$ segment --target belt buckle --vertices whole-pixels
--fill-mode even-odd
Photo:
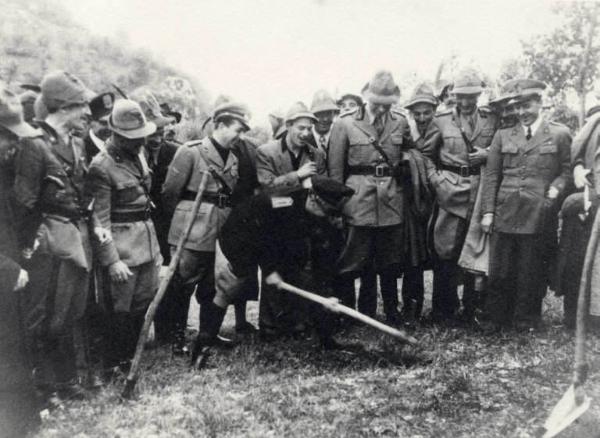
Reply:
[[[470,176],[470,167],[465,165],[462,166],[460,166],[459,170],[460,168],[459,174],[460,176],[465,178]]]
[[[378,177],[384,177],[385,175],[385,169],[388,167],[385,165],[381,164],[376,166],[375,167],[375,176]]]
[[[217,207],[222,209],[226,207],[228,196],[224,194],[220,193],[216,196],[218,196],[217,201]]]

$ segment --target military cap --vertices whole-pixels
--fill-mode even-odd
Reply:
[[[400,88],[395,83],[392,74],[388,71],[383,70],[376,72],[372,80],[365,85],[362,90],[362,95],[367,102],[385,105],[390,105],[398,102],[400,95]]]
[[[19,137],[32,137],[40,135],[41,133],[23,120],[23,111],[21,103],[18,96],[10,91],[5,84],[0,83],[0,125],[9,130]]]
[[[325,90],[319,90],[314,94],[311,106],[310,111],[314,114],[327,111],[332,111],[339,112],[339,108],[330,94]]]
[[[56,71],[47,74],[43,79],[41,83],[41,94],[44,104],[48,110],[52,111],[69,105],[86,104],[89,100],[90,91],[79,78],[65,71]]]
[[[514,94],[513,98],[517,101],[533,96],[541,96],[547,85],[543,82],[538,80],[525,78],[518,78],[507,81],[503,86]]]
[[[41,86],[38,84],[31,84],[25,83],[18,86],[22,89],[27,91],[31,91],[37,94],[41,93]]]
[[[484,90],[485,84],[476,70],[469,68],[461,71],[457,76],[453,84],[452,92],[454,95],[459,94],[479,94]]]
[[[115,94],[111,92],[107,92],[97,95],[91,99],[89,104],[91,112],[92,119],[98,121],[104,119],[109,116],[111,112],[114,105],[115,99]]]
[[[174,121],[174,117],[166,117],[162,112],[158,100],[148,87],[140,87],[129,93],[129,99],[137,102],[144,113],[147,120],[155,124],[157,128],[162,128],[170,124]]]
[[[361,96],[357,94],[350,93],[346,93],[337,99],[336,104],[339,106],[341,106],[344,100],[348,99],[352,99],[356,102],[358,106],[362,106],[363,104],[363,100]]]
[[[215,125],[224,117],[230,117],[239,121],[243,125],[246,130],[250,130],[249,121],[250,117],[248,108],[243,104],[231,101],[227,101],[222,103],[215,108],[212,115],[212,120]]]
[[[315,175],[311,177],[312,189],[317,195],[326,202],[334,206],[338,205],[345,198],[352,196],[355,192],[353,189],[331,178],[319,175]]]
[[[405,106],[408,110],[417,104],[422,103],[426,103],[434,106],[435,108],[438,104],[438,101],[434,94],[433,87],[427,83],[422,83],[417,85],[412,94],[409,101]]]
[[[510,84],[510,81],[503,83],[497,96],[490,96],[489,105],[494,106],[501,106],[508,103],[512,99],[516,97],[516,94],[513,88]]]
[[[111,131],[123,137],[130,139],[135,139],[147,137],[153,134],[157,128],[155,123],[146,120],[145,114],[138,103],[132,100],[126,99],[120,99],[115,102],[110,116],[108,120],[108,126]]]
[[[35,102],[34,103],[34,115],[35,115],[34,119],[38,121],[44,121],[48,114],[48,110],[44,102],[41,94],[39,94],[36,98]]]
[[[289,123],[301,118],[306,118],[310,119],[316,123],[317,119],[312,112],[309,111],[306,105],[302,102],[298,101],[293,104],[288,111],[285,117],[285,124]]]
[[[175,123],[177,124],[181,122],[182,118],[182,114],[179,112],[172,109],[171,108],[169,104],[165,102],[160,104],[160,107],[163,114],[168,117],[172,117],[175,119]]]

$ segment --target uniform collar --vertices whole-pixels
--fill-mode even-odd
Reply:
[[[543,116],[539,115],[533,124],[530,125],[531,131],[531,136],[533,137],[536,133],[538,129],[541,125],[543,121]],[[521,124],[523,130],[526,136],[528,128],[528,127],[524,125]]]

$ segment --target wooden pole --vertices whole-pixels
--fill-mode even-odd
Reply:
[[[185,242],[187,241],[199,209],[201,202],[202,196],[207,184],[208,172],[204,170],[194,202],[192,209],[189,215],[183,232],[179,239],[175,254],[172,258],[166,274],[162,280],[158,290],[146,312],[144,322],[138,340],[135,353],[128,376],[126,380],[125,387],[121,395],[124,398],[129,399],[132,395],[139,376],[139,369],[144,348],[150,327],[154,319],[158,307],[177,268]]]
[[[366,324],[371,326],[404,342],[413,345],[417,345],[418,341],[413,337],[401,330],[396,329],[380,322],[344,305],[340,304],[337,300],[320,296],[311,292],[306,291],[286,283],[282,282],[275,284],[276,288],[285,290],[322,305],[333,312],[342,313]]]

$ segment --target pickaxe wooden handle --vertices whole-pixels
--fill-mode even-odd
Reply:
[[[135,353],[128,376],[126,380],[125,387],[121,395],[122,397],[127,399],[131,397],[139,376],[139,369],[144,348],[149,332],[150,327],[154,319],[158,307],[178,266],[181,255],[184,245],[188,238],[199,209],[204,190],[205,190],[209,173],[204,171],[191,211],[189,215],[183,232],[179,239],[176,251],[169,264],[166,274],[162,280],[158,290],[146,312],[144,322],[138,340]]]
[[[323,297],[314,293],[306,291],[291,285],[283,281],[273,285],[280,289],[285,290],[322,305],[333,312],[342,313],[375,328],[404,342],[413,345],[418,345],[418,340],[403,331],[393,328],[344,305],[340,304],[337,300]]]

